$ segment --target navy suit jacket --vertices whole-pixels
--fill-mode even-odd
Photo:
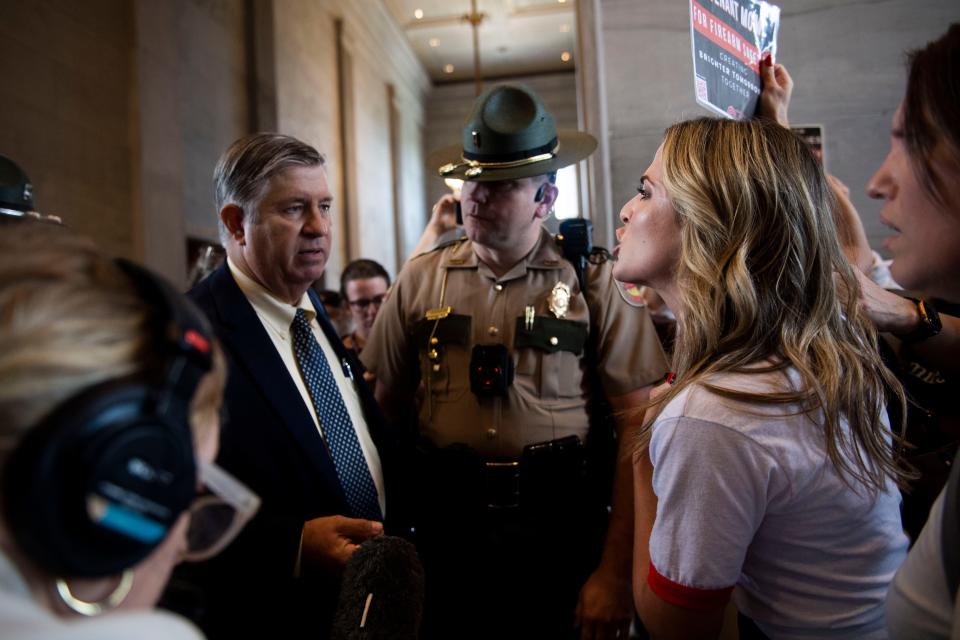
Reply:
[[[209,637],[246,637],[252,632],[307,632],[312,637],[325,637],[335,604],[340,575],[316,570],[293,577],[304,522],[317,517],[351,514],[331,460],[308,409],[260,319],[224,264],[187,294],[206,313],[227,356],[229,370],[225,396],[226,419],[221,434],[218,463],[249,486],[263,499],[259,513],[229,547],[212,560],[179,572],[202,591],[202,604],[197,621]],[[379,451],[385,479],[389,468],[389,448],[385,441],[386,430],[382,415],[369,388],[360,377],[361,366],[352,351],[344,348],[314,291],[309,292],[319,324],[341,360],[356,372],[355,383],[371,435]]]

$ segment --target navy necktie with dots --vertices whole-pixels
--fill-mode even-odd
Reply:
[[[382,520],[377,491],[354,428],[327,360],[311,329],[305,310],[298,309],[291,328],[295,356],[322,428],[324,436],[340,482],[353,515],[357,517],[373,520]]]

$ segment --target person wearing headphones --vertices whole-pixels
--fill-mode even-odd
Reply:
[[[195,626],[172,614],[152,610],[176,562],[208,557],[226,545],[257,508],[260,499],[214,464],[219,438],[219,414],[225,378],[225,362],[204,318],[167,283],[129,262],[104,258],[90,242],[61,227],[28,221],[5,225],[0,238],[0,626],[4,638],[107,638],[172,639],[201,637]]]

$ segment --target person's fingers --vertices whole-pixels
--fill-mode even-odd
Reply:
[[[445,230],[452,227],[446,218],[455,219],[455,209],[458,199],[451,194],[446,194],[437,201],[432,210],[431,217],[431,224],[436,225],[440,225]]]
[[[774,76],[778,84],[786,89],[792,89],[793,85],[793,81],[792,78],[783,64],[777,64],[772,67]]]
[[[759,73],[761,77],[763,87],[769,87],[777,82],[774,67],[769,64],[769,52],[761,58],[759,65]]]
[[[348,518],[344,518],[337,522],[336,530],[339,535],[353,539],[364,539],[377,536],[383,534],[383,526],[381,522],[362,519]]]
[[[452,205],[459,200],[455,195],[451,194],[446,194],[440,199],[440,203],[447,205]]]

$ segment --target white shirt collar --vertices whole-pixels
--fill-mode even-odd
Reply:
[[[272,330],[285,339],[289,337],[290,329],[298,309],[302,309],[306,312],[308,321],[312,323],[316,313],[308,294],[304,292],[296,307],[279,299],[257,282],[247,275],[228,257],[227,262],[231,273],[242,292],[264,321]]]

